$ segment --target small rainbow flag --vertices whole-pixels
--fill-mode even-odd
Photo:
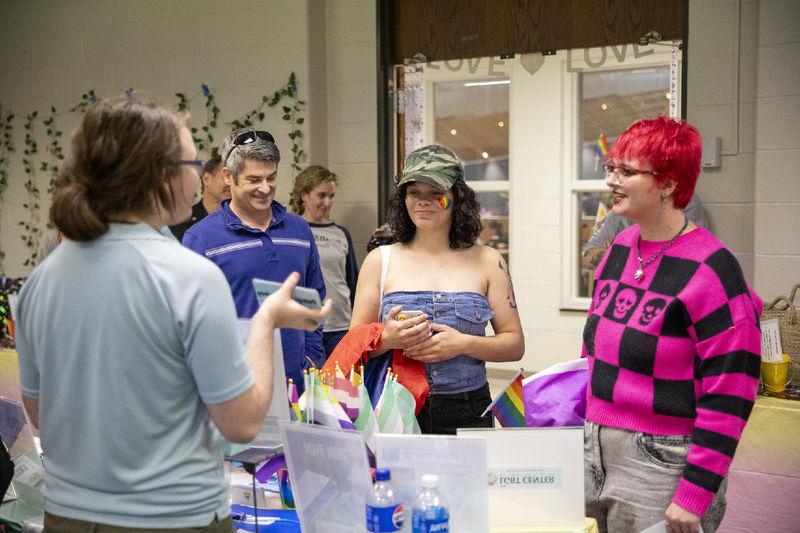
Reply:
[[[598,209],[596,215],[593,232],[597,231],[601,228],[608,213],[608,209],[601,200],[598,205]]]
[[[445,195],[443,195],[439,197],[439,204],[443,209],[447,209],[452,202],[450,198]]]
[[[520,369],[516,375],[501,394],[487,407],[482,416],[491,410],[502,427],[527,427],[524,410],[522,383],[523,378],[522,374],[524,369]]]
[[[596,142],[596,148],[599,156],[606,157],[608,153],[608,146],[605,135],[602,132]]]
[[[287,393],[290,405],[290,416],[292,421],[298,421],[302,419],[302,415],[301,410],[299,404],[299,400],[297,388],[291,377],[288,381]]]

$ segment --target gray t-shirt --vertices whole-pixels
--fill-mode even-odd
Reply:
[[[355,263],[355,257],[350,236],[345,228],[334,223],[322,224],[309,223],[319,253],[320,261],[327,297],[332,299],[332,309],[325,319],[323,331],[328,332],[348,330],[351,318],[353,298],[355,293],[357,274],[357,267]]]
[[[153,528],[199,527],[230,514],[219,434],[211,421],[206,405],[234,399],[253,384],[235,321],[236,313],[226,278],[215,265],[143,224],[112,224],[108,232],[96,240],[84,243],[65,240],[34,272],[20,291],[17,337],[22,394],[39,400],[40,432],[44,457],[46,510],[55,515],[119,526]]]

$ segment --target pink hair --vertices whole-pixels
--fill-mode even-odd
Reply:
[[[656,173],[655,177],[657,184],[662,185],[669,181],[674,181],[676,186],[672,195],[675,208],[684,209],[692,197],[700,170],[702,143],[698,130],[686,121],[662,116],[655,119],[645,119],[637,121],[618,137],[609,154],[610,160],[631,159],[648,160]]]

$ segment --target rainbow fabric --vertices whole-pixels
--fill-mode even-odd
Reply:
[[[596,146],[597,150],[599,156],[606,157],[608,153],[608,146],[605,135],[602,132],[596,142]]]
[[[505,389],[490,405],[485,412],[491,409],[494,416],[502,427],[526,427],[526,422],[524,410],[522,383],[523,378],[521,369]]]
[[[440,196],[438,201],[440,206],[444,209],[446,209],[451,205],[452,201],[448,196],[444,195]]]

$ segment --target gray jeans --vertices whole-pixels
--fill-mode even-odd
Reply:
[[[670,504],[686,463],[686,459],[691,438],[683,435],[653,435],[603,426],[587,421],[585,425],[584,448],[585,503],[587,516],[595,518],[601,533],[638,533],[663,520],[665,511]],[[704,533],[714,533],[722,520],[726,505],[725,500],[726,478],[721,486],[701,523]]]

